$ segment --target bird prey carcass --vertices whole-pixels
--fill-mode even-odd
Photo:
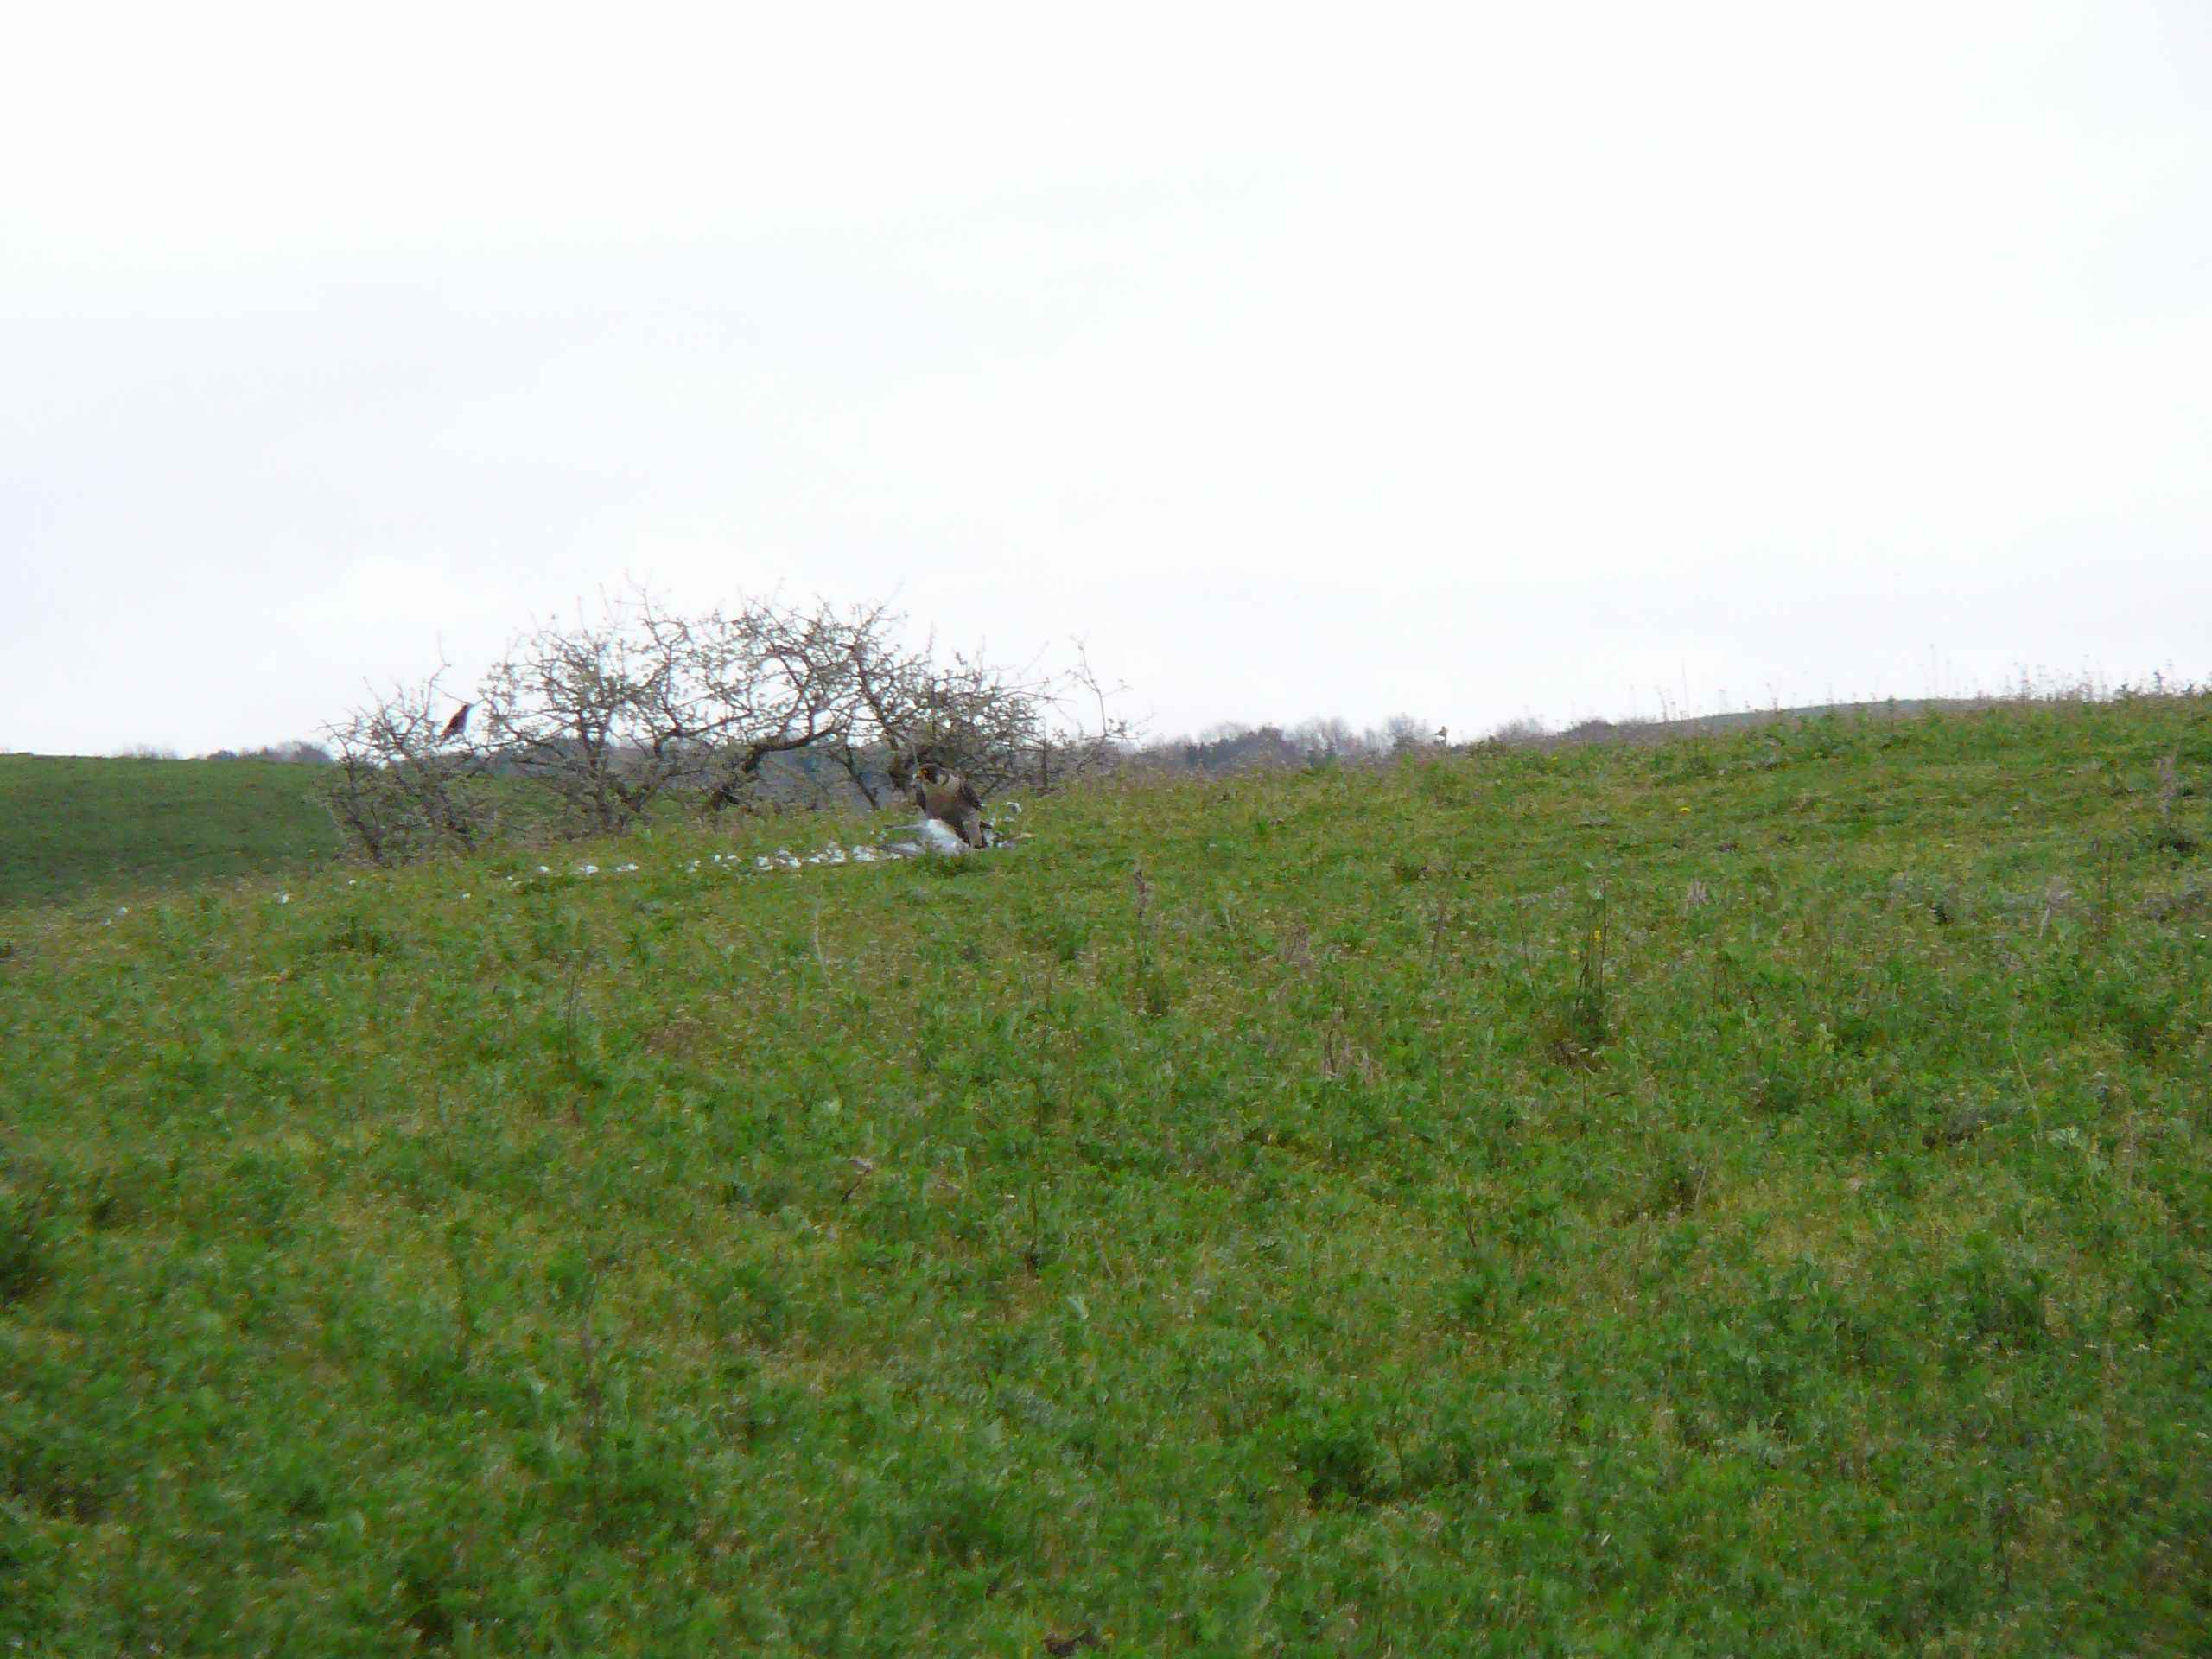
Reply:
[[[971,783],[961,774],[929,761],[919,766],[913,796],[925,814],[949,825],[965,844],[979,849],[988,846],[982,814],[983,802]]]

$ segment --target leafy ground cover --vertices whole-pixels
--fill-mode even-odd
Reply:
[[[1074,794],[1033,804],[1027,843],[972,860],[746,874],[754,849],[673,825],[538,872],[535,855],[172,897],[116,917],[16,912],[0,976],[0,1643],[37,1652],[980,1653],[1676,1654],[2194,1654],[2212,1645],[2212,902],[2205,872],[2212,703],[2166,698],[1884,723],[1833,720],[1656,747],[1460,753],[1397,766]]]
[[[258,760],[184,760],[0,755],[0,907],[123,894],[232,876],[263,874],[318,866],[334,857],[339,844],[327,812],[316,794],[317,768]]]

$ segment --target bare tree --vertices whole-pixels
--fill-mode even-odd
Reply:
[[[1416,753],[1425,746],[1433,728],[1419,718],[1402,713],[1390,716],[1381,732],[1382,741],[1376,747],[1396,757]]]
[[[1049,787],[1096,772],[1118,763],[1129,751],[1140,734],[1135,721],[1112,712],[1111,700],[1126,693],[1126,684],[1107,685],[1092,667],[1085,644],[1077,641],[1075,665],[1059,677],[1056,696],[1049,701],[1059,721],[1049,741],[1057,746],[1057,756],[1048,753],[1039,768],[1040,787]]]
[[[840,609],[823,601],[804,607],[761,598],[685,615],[639,588],[570,623],[541,626],[515,639],[476,690],[472,719],[439,720],[450,704],[432,679],[394,692],[328,731],[340,756],[331,800],[349,836],[375,858],[407,857],[446,840],[472,846],[489,808],[462,788],[488,773],[537,783],[557,803],[556,823],[575,833],[616,833],[630,828],[672,791],[714,812],[749,800],[777,758],[816,749],[871,806],[906,788],[924,761],[960,772],[986,791],[1019,784],[1046,790],[1118,759],[1130,731],[1079,648],[1076,668],[1057,676],[1005,669],[975,655],[944,659],[907,641],[903,618],[880,606]],[[804,763],[772,770],[818,779],[822,769]]]
[[[443,710],[451,700],[438,688],[444,667],[426,680],[393,689],[323,729],[333,760],[321,783],[324,799],[346,844],[376,864],[394,864],[442,850],[473,850],[493,835],[497,824],[496,801],[486,779],[486,755],[480,750],[441,741]]]
[[[1366,752],[1367,743],[1341,716],[1318,716],[1300,723],[1286,734],[1309,761],[1332,759],[1348,760],[1360,757]]]
[[[925,762],[958,772],[986,794],[1017,786],[1048,791],[1118,760],[1133,734],[1129,721],[1113,714],[1109,701],[1120,690],[1104,685],[1078,644],[1075,666],[1056,674],[1006,668],[982,657],[956,652],[946,664],[928,649],[906,648],[897,642],[897,619],[877,610],[854,638],[854,714],[844,732],[838,758],[870,804],[881,804],[873,762],[896,791],[908,790],[915,770]]]
[[[685,762],[684,779],[702,789],[704,805],[715,812],[738,802],[756,782],[768,756],[849,740],[854,717],[854,640],[873,626],[868,612],[842,618],[825,603],[803,613],[785,610],[769,601],[749,601],[729,611],[716,609],[696,619],[681,618],[640,597],[640,626],[671,668],[665,693],[655,707],[655,738]]]
[[[480,694],[488,741],[507,770],[550,784],[571,827],[588,832],[620,832],[646,813],[664,791],[681,786],[712,811],[742,801],[759,779],[766,758],[843,737],[854,717],[853,639],[868,627],[868,612],[843,618],[825,604],[802,612],[760,599],[687,617],[640,588],[623,601],[604,601],[599,619],[542,628],[517,640],[487,677]]]
[[[514,641],[479,690],[484,741],[507,770],[545,782],[559,799],[569,826],[588,832],[614,832],[627,828],[681,770],[681,760],[669,750],[659,712],[680,695],[672,656],[607,605],[595,621],[582,618],[565,627],[545,626]]]

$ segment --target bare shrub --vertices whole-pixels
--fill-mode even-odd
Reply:
[[[397,690],[327,732],[340,759],[329,798],[350,842],[376,859],[407,857],[475,834],[480,820],[452,791],[463,781],[498,774],[550,800],[551,825],[573,834],[621,833],[672,793],[710,813],[759,801],[772,769],[785,797],[811,783],[821,804],[848,789],[874,807],[909,787],[913,768],[928,760],[960,771],[985,792],[1015,785],[1048,790],[1116,760],[1130,732],[1085,657],[1058,676],[1005,669],[976,656],[943,658],[906,641],[903,619],[880,605],[845,609],[754,598],[701,613],[680,613],[640,588],[568,623],[542,625],[515,639],[477,690],[474,734],[457,749],[441,742],[436,680]],[[827,765],[797,758],[812,749]]]
[[[354,853],[380,865],[396,864],[443,850],[473,850],[491,836],[497,826],[496,803],[486,779],[487,756],[464,739],[442,739],[452,698],[439,689],[443,668],[423,681],[396,687],[323,730],[333,760],[321,782],[321,794],[345,843]]]
[[[800,613],[757,601],[692,620],[672,616],[646,602],[641,607],[645,626],[676,654],[687,700],[671,728],[696,762],[696,772],[686,779],[702,789],[704,805],[716,812],[740,801],[758,779],[767,757],[846,739],[852,727],[855,646],[875,628],[880,613],[864,611],[842,616],[825,603]]]
[[[939,660],[931,647],[913,648],[899,643],[895,618],[870,612],[852,639],[853,715],[840,734],[838,757],[853,784],[873,806],[882,804],[877,769],[893,790],[904,793],[918,766],[929,761],[962,772],[986,796],[1016,785],[1045,792],[1100,770],[1120,758],[1133,734],[1130,722],[1113,714],[1109,702],[1119,689],[1104,685],[1079,645],[1074,667],[1058,673],[1012,670],[976,656],[955,653],[949,663]]]
[[[504,771],[546,784],[560,806],[562,823],[578,833],[616,833],[629,827],[673,787],[714,812],[746,800],[768,758],[844,737],[855,722],[855,645],[878,625],[875,611],[842,615],[826,604],[799,611],[763,600],[683,616],[641,589],[622,601],[604,601],[599,617],[541,627],[515,641],[480,689],[487,738]]]
[[[580,619],[569,627],[543,626],[513,642],[478,691],[484,740],[506,771],[540,780],[551,788],[569,827],[582,832],[621,830],[643,812],[681,767],[667,741],[671,709],[682,696],[672,656],[610,610],[595,622]]]

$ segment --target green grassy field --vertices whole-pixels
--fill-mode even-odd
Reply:
[[[219,878],[303,869],[329,861],[339,848],[329,815],[315,792],[320,772],[314,767],[255,760],[181,760],[0,755],[0,907],[123,895]]]
[[[2188,1655],[2212,1651],[2212,916],[2206,856],[2212,702],[2169,699],[1876,725],[1836,721],[1652,747],[1493,753],[1036,802],[1027,843],[968,861],[728,874],[702,830],[582,849],[604,873],[537,874],[537,855],[175,896],[109,919],[23,911],[0,927],[0,1652],[901,1655],[1165,1654]]]

